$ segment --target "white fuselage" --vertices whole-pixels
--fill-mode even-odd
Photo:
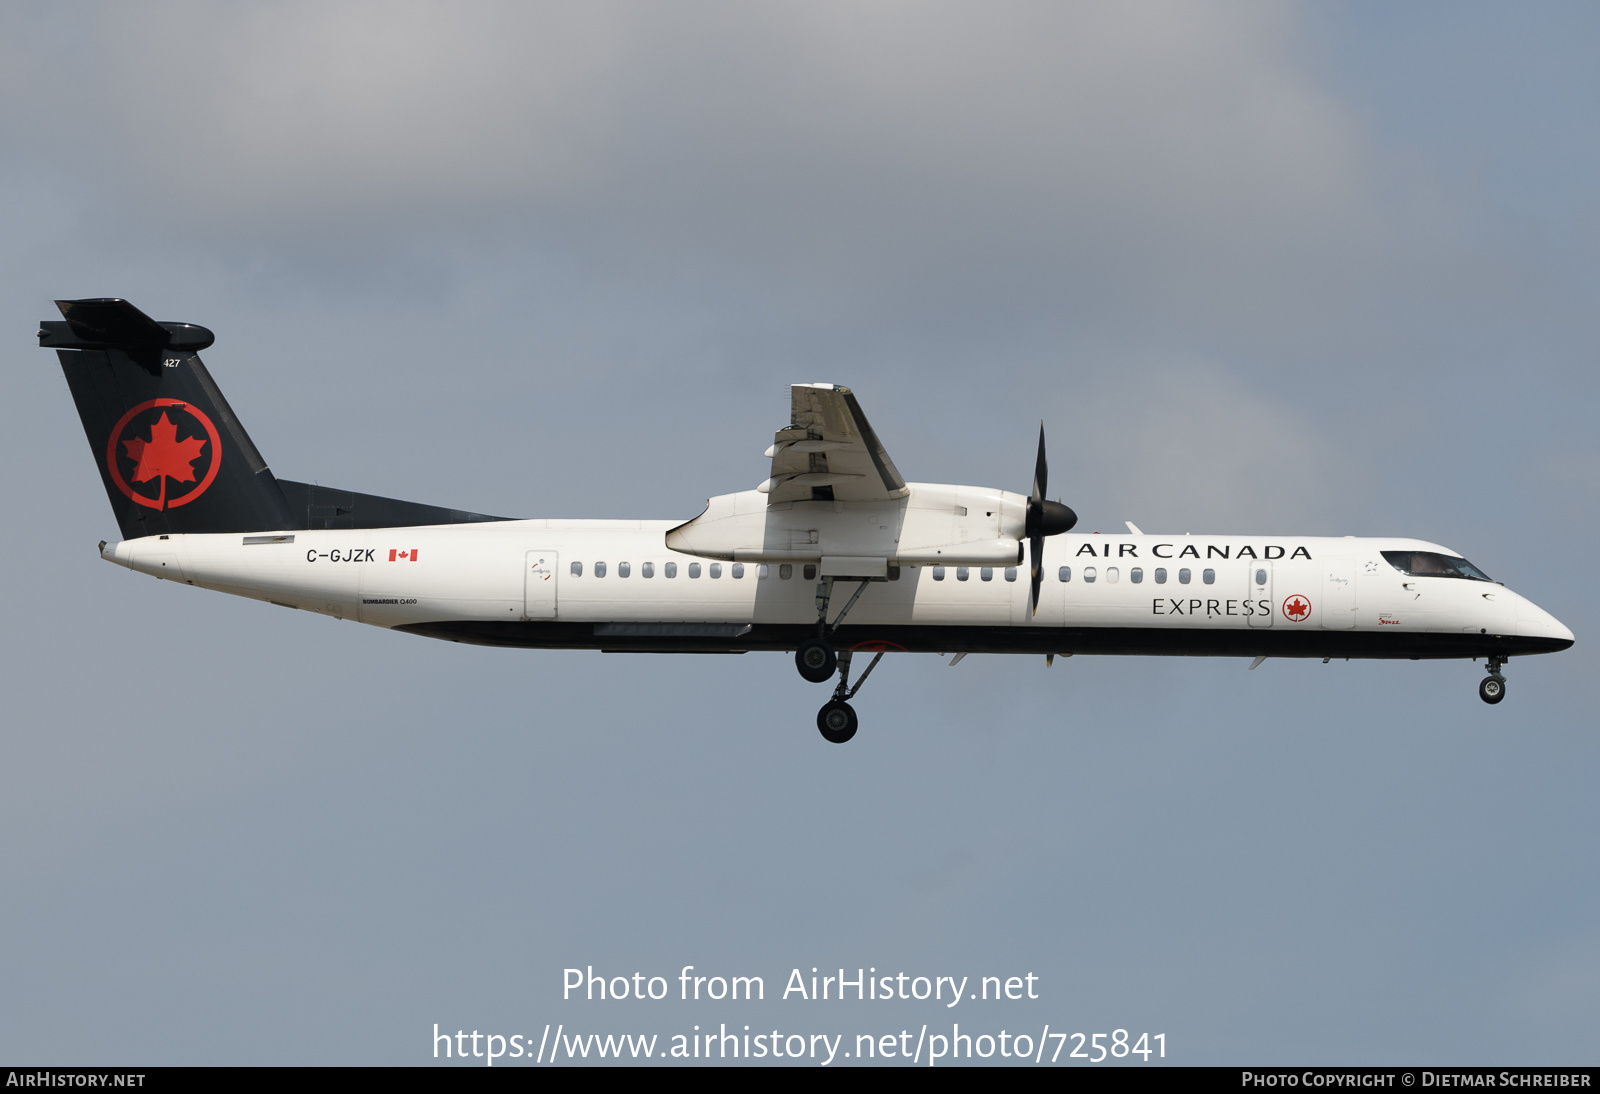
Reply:
[[[1559,648],[1572,641],[1571,631],[1533,603],[1495,582],[1405,575],[1383,560],[1382,550],[1453,551],[1418,540],[1276,536],[1171,536],[1066,533],[1046,540],[1039,609],[1030,613],[1028,566],[899,565],[867,588],[847,618],[852,638],[909,649],[963,650],[963,636],[983,634],[972,649],[1096,653],[1096,632],[1117,636],[1103,651],[1216,654],[1256,650],[1302,656],[1477,656],[1479,648],[1459,644],[1471,636],[1503,636],[1508,652],[1540,652],[1528,640]],[[818,579],[809,562],[735,563],[675,552],[664,545],[673,521],[520,520],[423,527],[147,537],[106,546],[103,557],[142,573],[363,623],[449,637],[440,627],[461,627],[461,641],[493,633],[500,644],[612,648],[594,625],[665,624],[729,625],[728,648],[794,648],[793,638],[817,620]],[[829,619],[856,585],[841,576]],[[1424,635],[1436,644],[1418,653],[1414,646]]]

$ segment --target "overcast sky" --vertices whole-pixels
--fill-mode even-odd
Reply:
[[[415,1063],[431,1059],[431,1027],[536,1035],[544,1027],[667,1035],[718,1023],[853,1035],[934,1024],[1166,1033],[1169,1059],[1186,1063],[1593,1062],[1600,1044],[1600,743],[1596,739],[1597,348],[1600,344],[1600,15],[1592,4],[818,4],[6,4],[0,12],[0,352],[21,396],[0,441],[6,483],[0,825],[0,1059],[32,1063]],[[822,743],[812,721],[823,696],[782,654],[684,658],[471,649],[158,583],[96,560],[116,529],[58,365],[31,337],[55,299],[101,295],[217,332],[206,362],[277,474],[510,516],[689,518],[710,495],[754,486],[794,381],[850,384],[907,478],[1028,489],[1039,419],[1049,428],[1052,487],[1091,530],[1413,535],[1448,544],[1573,627],[1571,652],[1512,662],[1504,705],[1476,699],[1482,664],[1070,658],[889,658],[857,699],[863,730],[847,748]],[[793,967],[1039,977],[1041,999],[957,1015],[923,1003],[830,1010],[772,999]],[[769,1001],[754,1005],[562,1003],[564,967],[674,976],[682,966],[766,977]]]

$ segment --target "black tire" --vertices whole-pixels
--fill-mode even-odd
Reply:
[[[1505,696],[1506,683],[1503,677],[1497,676],[1487,676],[1479,683],[1479,695],[1484,702],[1492,705],[1501,702]]]
[[[837,654],[831,645],[822,639],[814,638],[804,641],[797,649],[795,657],[797,669],[803,678],[812,683],[823,683],[832,678],[837,668]]]
[[[858,730],[858,718],[852,707],[845,701],[836,699],[829,702],[820,709],[817,718],[818,728],[825,740],[835,744],[843,744],[852,739]]]

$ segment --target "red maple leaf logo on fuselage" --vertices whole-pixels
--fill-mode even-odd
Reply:
[[[177,482],[193,482],[197,480],[192,464],[201,457],[207,441],[201,438],[189,437],[182,440],[177,439],[177,426],[169,420],[167,413],[163,410],[158,420],[151,424],[151,434],[148,440],[135,438],[122,441],[127,455],[137,465],[131,477],[134,482],[142,483],[158,479],[158,503],[164,509],[166,498],[166,480],[170,478]]]

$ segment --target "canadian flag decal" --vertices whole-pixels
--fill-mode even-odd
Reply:
[[[419,553],[417,549],[402,550],[390,549],[389,554],[389,561],[417,561]]]

